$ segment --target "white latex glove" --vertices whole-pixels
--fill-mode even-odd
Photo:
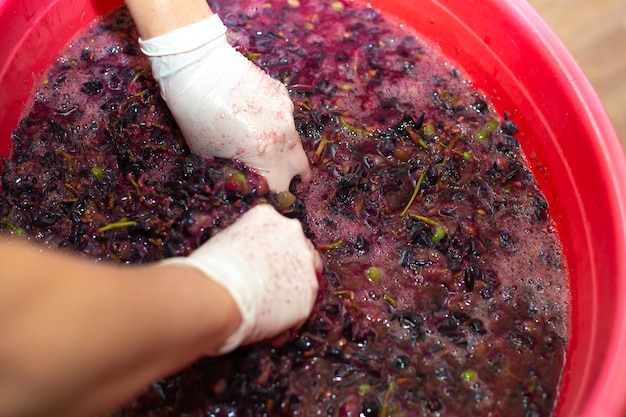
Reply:
[[[285,218],[267,203],[252,208],[233,224],[213,237],[187,257],[169,258],[162,263],[176,263],[195,267],[227,289],[238,306],[243,320],[237,331],[229,337],[218,353],[228,353],[243,344],[247,344],[273,337],[288,329],[302,325],[312,310],[316,298],[318,287],[317,273],[321,273],[322,267],[321,259],[311,243],[305,236],[298,220]],[[216,352],[206,352],[211,355]]]
[[[162,95],[179,126],[192,153],[208,157],[213,156],[239,160],[265,177],[272,191],[286,191],[293,176],[300,175],[304,181],[310,181],[311,171],[293,120],[293,104],[284,85],[275,80],[228,44],[226,37],[226,27],[217,15],[213,15],[208,19],[148,40],[139,40],[141,49],[150,59],[154,77],[159,83]]]

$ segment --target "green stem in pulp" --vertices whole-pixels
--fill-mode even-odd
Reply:
[[[432,243],[437,243],[446,236],[446,230],[444,226],[436,221],[424,216],[416,215],[411,215],[412,217],[420,220],[430,226],[435,227],[435,232],[431,239]]]
[[[137,223],[135,221],[127,220],[119,220],[121,221],[110,223],[108,224],[99,228],[97,232],[102,233],[112,230],[131,227],[136,225]]]
[[[422,173],[419,178],[409,202],[408,203],[402,212],[400,216],[405,216],[409,209],[413,203],[420,189],[426,173]]]

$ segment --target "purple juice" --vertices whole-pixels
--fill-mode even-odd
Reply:
[[[269,202],[287,216],[298,218],[325,262],[324,281],[313,313],[291,342],[279,347],[262,344],[246,347],[224,357],[203,360],[160,382],[113,413],[120,416],[501,416],[549,416],[556,402],[569,328],[569,292],[566,269],[547,203],[533,179],[517,141],[515,122],[490,110],[488,98],[473,89],[460,70],[417,35],[360,3],[337,1],[210,2],[229,28],[230,40],[239,50],[288,87],[296,108],[295,119],[314,173],[314,183],[305,186],[294,179],[291,190],[298,200],[287,208],[256,174],[231,161],[204,159],[191,155],[151,76],[148,62],[138,50],[136,31],[125,9],[114,12],[72,41],[36,91],[29,110],[14,133],[14,151],[2,168],[1,226],[6,231],[107,262],[141,263],[189,253],[256,203]]]

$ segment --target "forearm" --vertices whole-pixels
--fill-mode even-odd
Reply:
[[[63,255],[37,251],[32,248],[0,241],[0,257],[3,267],[0,287],[0,415],[61,415],[66,416],[86,414],[108,407],[138,393],[152,381],[176,371],[200,357],[203,353],[217,349],[239,324],[240,318],[236,307],[224,289],[193,269],[176,266],[159,266],[123,267],[100,264]]]
[[[140,36],[144,39],[149,39],[166,33],[181,27],[204,20],[213,14],[206,0],[126,0],[126,4],[131,14],[138,29]]]

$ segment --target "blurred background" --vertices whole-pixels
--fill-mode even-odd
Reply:
[[[529,4],[537,11],[563,42],[587,76],[607,110],[624,148],[626,149],[626,0],[528,0]]]

